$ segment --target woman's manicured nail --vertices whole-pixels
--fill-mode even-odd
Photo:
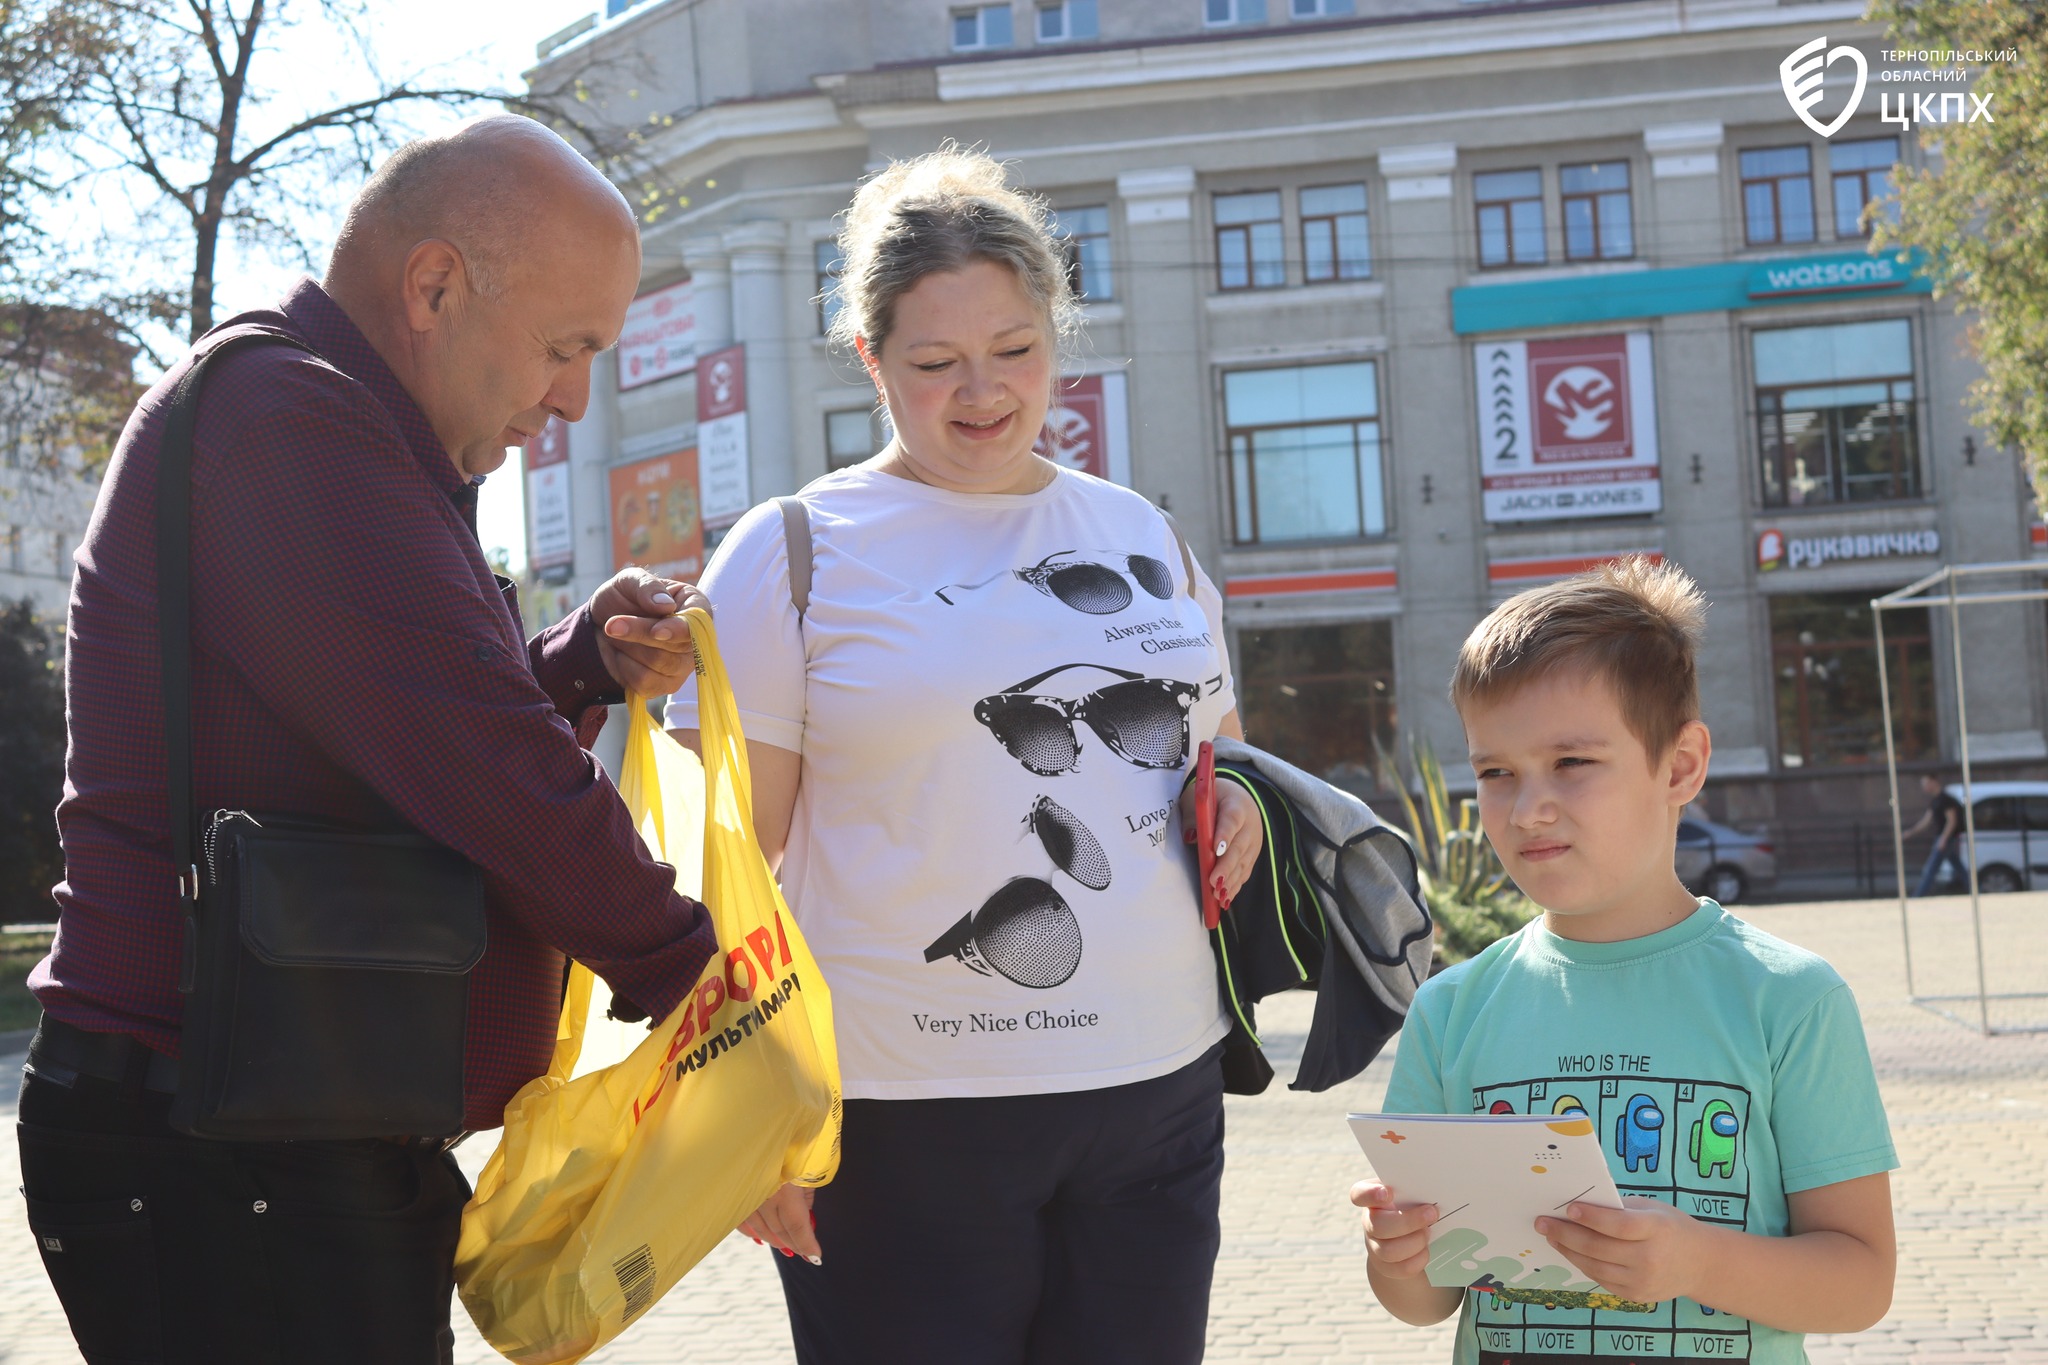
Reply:
[[[1215,852],[1215,856],[1219,858],[1225,855],[1228,846],[1226,840],[1219,840],[1216,845]]]
[[[812,1265],[818,1267],[822,1267],[822,1257],[815,1255],[808,1255],[803,1258]]]
[[[650,600],[656,606],[666,608],[674,608],[675,600],[668,592],[658,592],[652,596]]]
[[[1197,834],[1192,828],[1184,830],[1183,839],[1184,843],[1191,845],[1196,842]]]

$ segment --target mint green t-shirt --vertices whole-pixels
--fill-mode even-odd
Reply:
[[[1845,983],[1822,959],[1745,924],[1709,900],[1687,919],[1653,935],[1609,944],[1561,939],[1537,922],[1427,982],[1412,1004],[1385,1101],[1387,1113],[1584,1113],[1592,1119],[1620,1193],[1658,1197],[1697,1218],[1771,1237],[1788,1233],[1787,1194],[1887,1171],[1898,1166],[1855,1003]],[[1747,1361],[1775,1365],[1804,1361],[1803,1337],[1678,1298],[1644,1313],[1582,1306],[1583,1295],[1493,1293],[1474,1288],[1466,1293],[1456,1339],[1456,1365],[1559,1365],[1675,1358]]]

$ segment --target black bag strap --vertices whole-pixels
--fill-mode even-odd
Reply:
[[[207,369],[223,356],[257,345],[288,345],[315,355],[308,343],[281,332],[251,327],[229,333],[196,358],[174,388],[168,405],[158,452],[156,523],[160,654],[171,849],[186,932],[180,979],[180,991],[191,991],[196,962],[199,879],[192,754],[190,616],[191,472],[198,405]]]

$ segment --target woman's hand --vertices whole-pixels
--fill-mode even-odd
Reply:
[[[740,1225],[738,1231],[761,1243],[771,1244],[784,1254],[801,1256],[815,1266],[821,1264],[821,1250],[816,1237],[812,1212],[815,1190],[786,1183]]]
[[[1217,780],[1215,787],[1217,801],[1215,861],[1211,876],[1218,883],[1217,896],[1226,908],[1251,876],[1263,845],[1263,827],[1256,802],[1244,788],[1229,780]],[[1193,784],[1189,784],[1181,794],[1179,812],[1185,844],[1194,844],[1197,827]]]

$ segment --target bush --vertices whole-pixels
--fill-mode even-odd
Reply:
[[[45,922],[55,917],[50,890],[62,877],[62,859],[54,813],[61,796],[66,739],[62,681],[53,635],[26,600],[0,606],[0,922]]]

